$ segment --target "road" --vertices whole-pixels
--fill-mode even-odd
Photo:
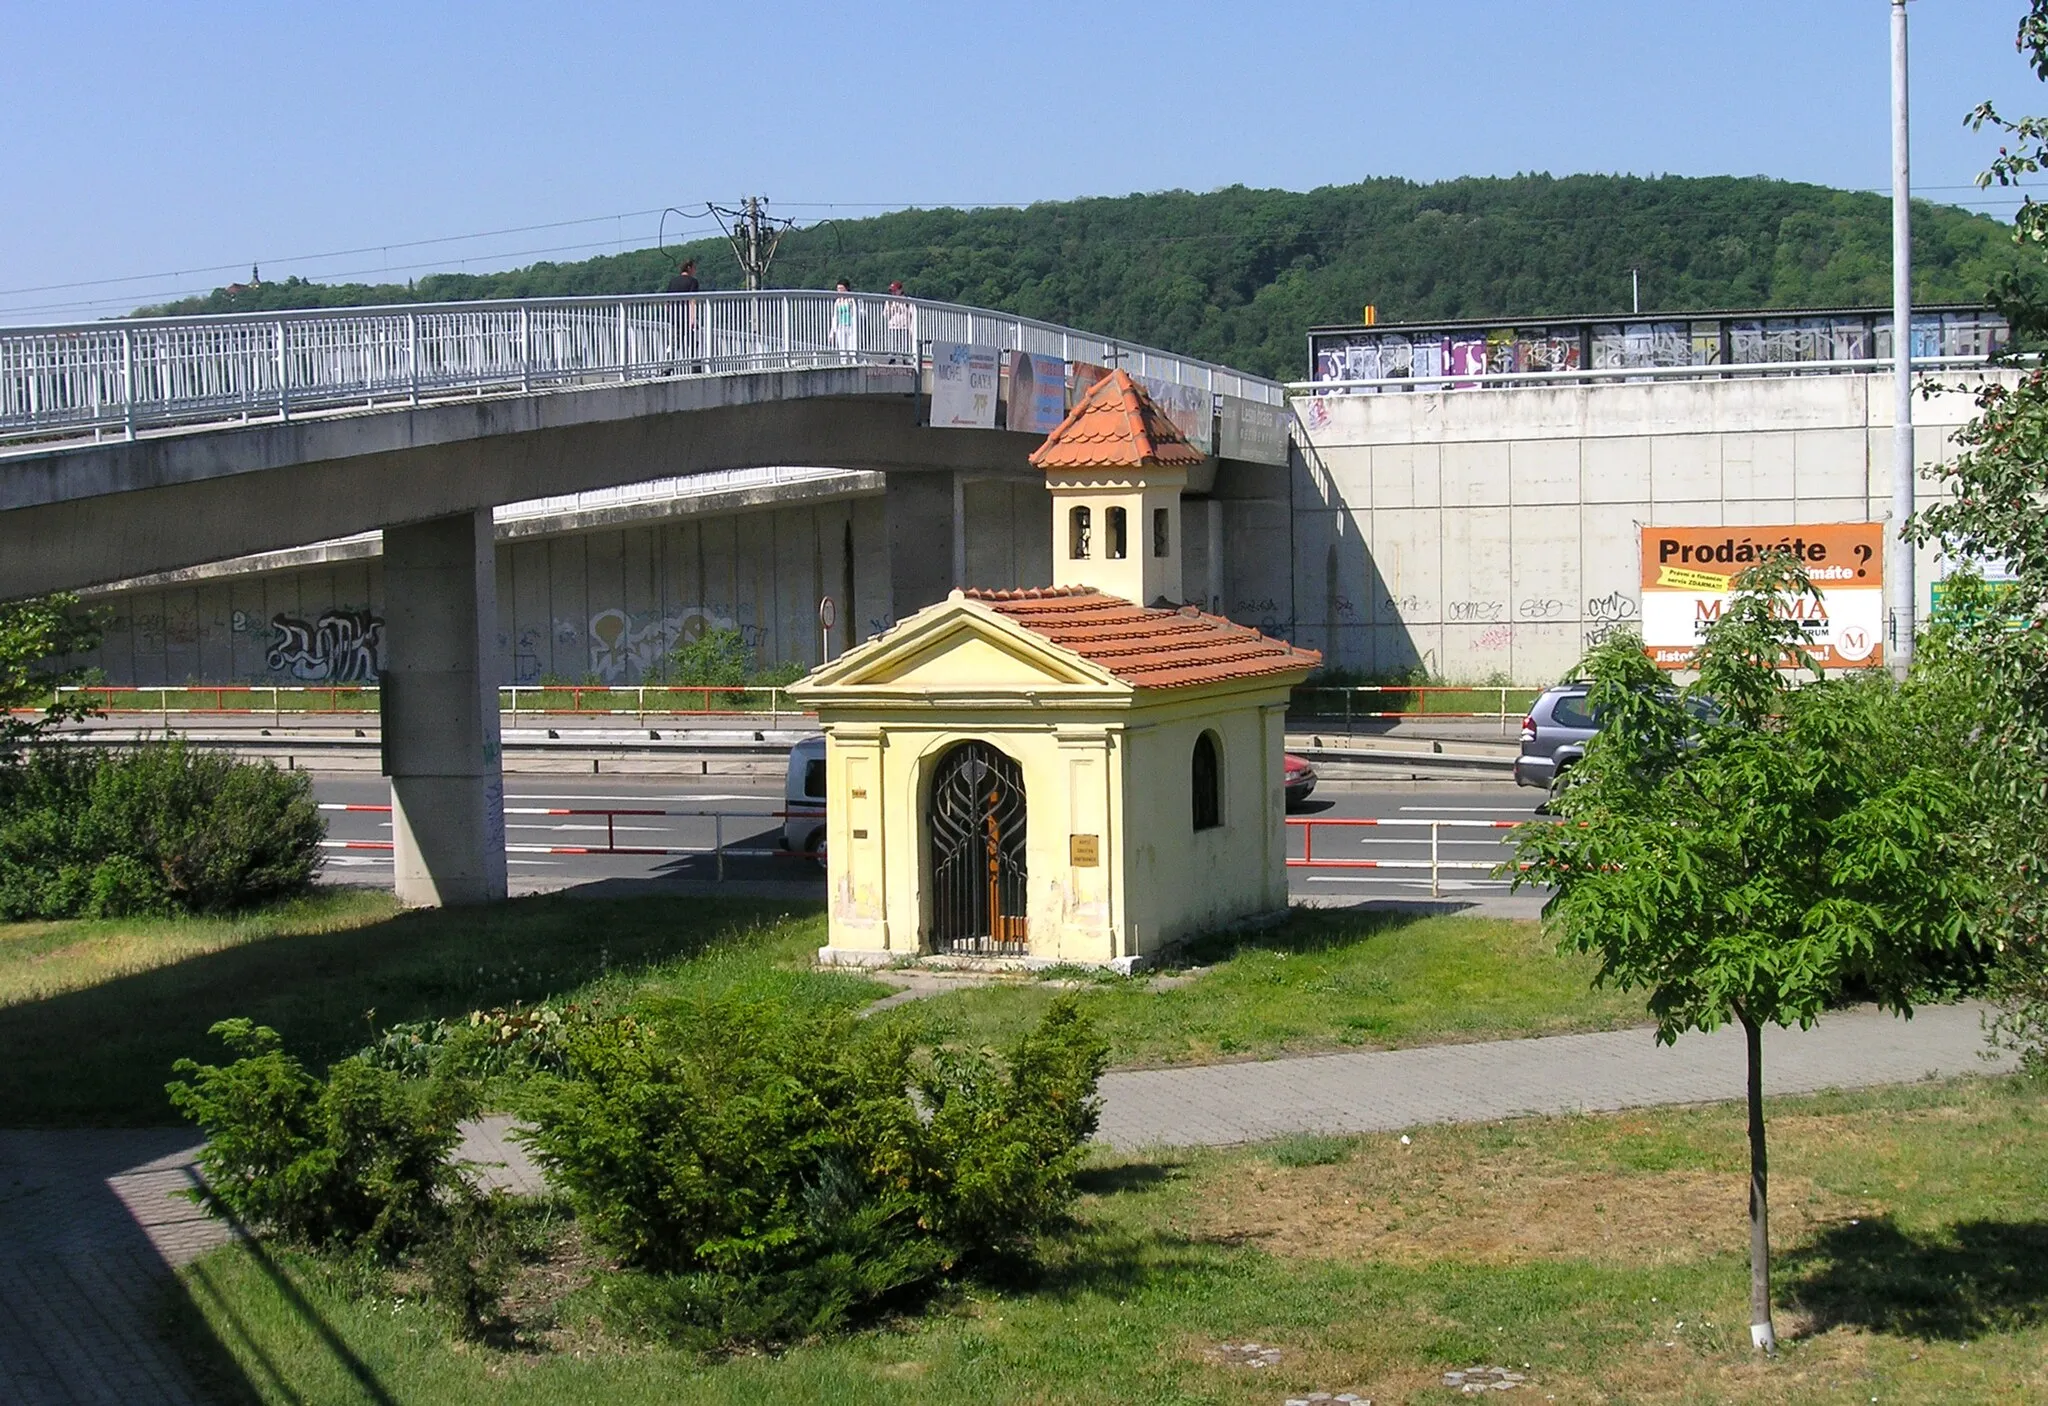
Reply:
[[[515,775],[507,779],[507,838],[514,893],[547,891],[612,880],[710,881],[719,877],[713,842],[723,838],[727,881],[816,884],[823,897],[818,868],[809,860],[780,855],[781,788],[752,782],[691,777]],[[1433,820],[1440,897],[1493,912],[1533,915],[1541,900],[1531,893],[1515,894],[1486,871],[1510,855],[1504,823],[1530,820],[1541,793],[1498,783],[1380,783],[1325,780],[1294,821],[1317,821],[1312,838],[1299,823],[1289,825],[1290,854],[1299,858],[1309,842],[1317,859],[1425,866],[1416,868],[1326,866],[1290,868],[1290,892],[1297,901],[1336,905],[1365,899],[1430,900]],[[330,809],[328,880],[384,886],[392,877],[388,850],[362,847],[389,844],[390,822],[386,811]],[[381,778],[334,775],[315,779],[316,797],[326,806],[385,806],[389,790]],[[1391,822],[1373,826],[1325,825],[1320,822],[1367,819]],[[579,853],[609,848],[669,851],[655,854]],[[614,813],[550,814],[546,810]]]

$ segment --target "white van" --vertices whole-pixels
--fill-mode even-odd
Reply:
[[[826,781],[825,739],[821,736],[804,739],[793,748],[789,757],[785,788],[784,848],[789,851],[818,854],[822,860],[826,832],[825,815]]]

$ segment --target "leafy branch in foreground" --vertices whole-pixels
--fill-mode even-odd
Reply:
[[[1860,998],[1909,1015],[1914,1003],[1980,985],[1990,952],[1973,921],[1986,894],[1972,845],[1977,805],[1957,773],[1939,764],[1942,725],[1918,690],[1873,671],[1851,680],[1820,677],[1791,604],[1821,596],[1796,560],[1782,555],[1747,569],[1691,659],[1696,681],[1676,689],[1650,664],[1635,636],[1613,636],[1582,663],[1601,728],[1555,805],[1560,824],[1525,827],[1517,836],[1517,882],[1551,887],[1543,915],[1564,949],[1597,955],[1600,982],[1647,993],[1660,1042],[1739,1023],[1747,1043],[1753,1343],[1775,1350],[1770,1294],[1767,1156],[1762,1101],[1762,1031],[1766,1025],[1810,1027],[1827,1009]]]
[[[0,763],[11,761],[30,743],[61,723],[95,715],[90,704],[78,696],[66,697],[57,692],[60,686],[84,681],[87,671],[65,662],[99,647],[103,623],[99,614],[81,609],[77,597],[66,592],[48,596],[0,603]]]

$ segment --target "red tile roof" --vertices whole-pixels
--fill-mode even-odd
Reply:
[[[1098,380],[1028,459],[1033,465],[1042,469],[1185,467],[1201,464],[1205,456],[1193,446],[1121,368]]]
[[[1145,688],[1172,688],[1314,668],[1322,656],[1187,605],[1177,610],[1144,608],[1086,586],[1008,591],[971,590],[963,593],[1054,643],[1101,666],[1126,683]]]

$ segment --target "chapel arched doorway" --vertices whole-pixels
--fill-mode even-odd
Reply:
[[[955,746],[940,759],[932,777],[928,815],[928,845],[931,892],[929,944],[933,952],[978,955],[1027,955],[1026,796],[1020,764],[986,742],[972,741]]]

